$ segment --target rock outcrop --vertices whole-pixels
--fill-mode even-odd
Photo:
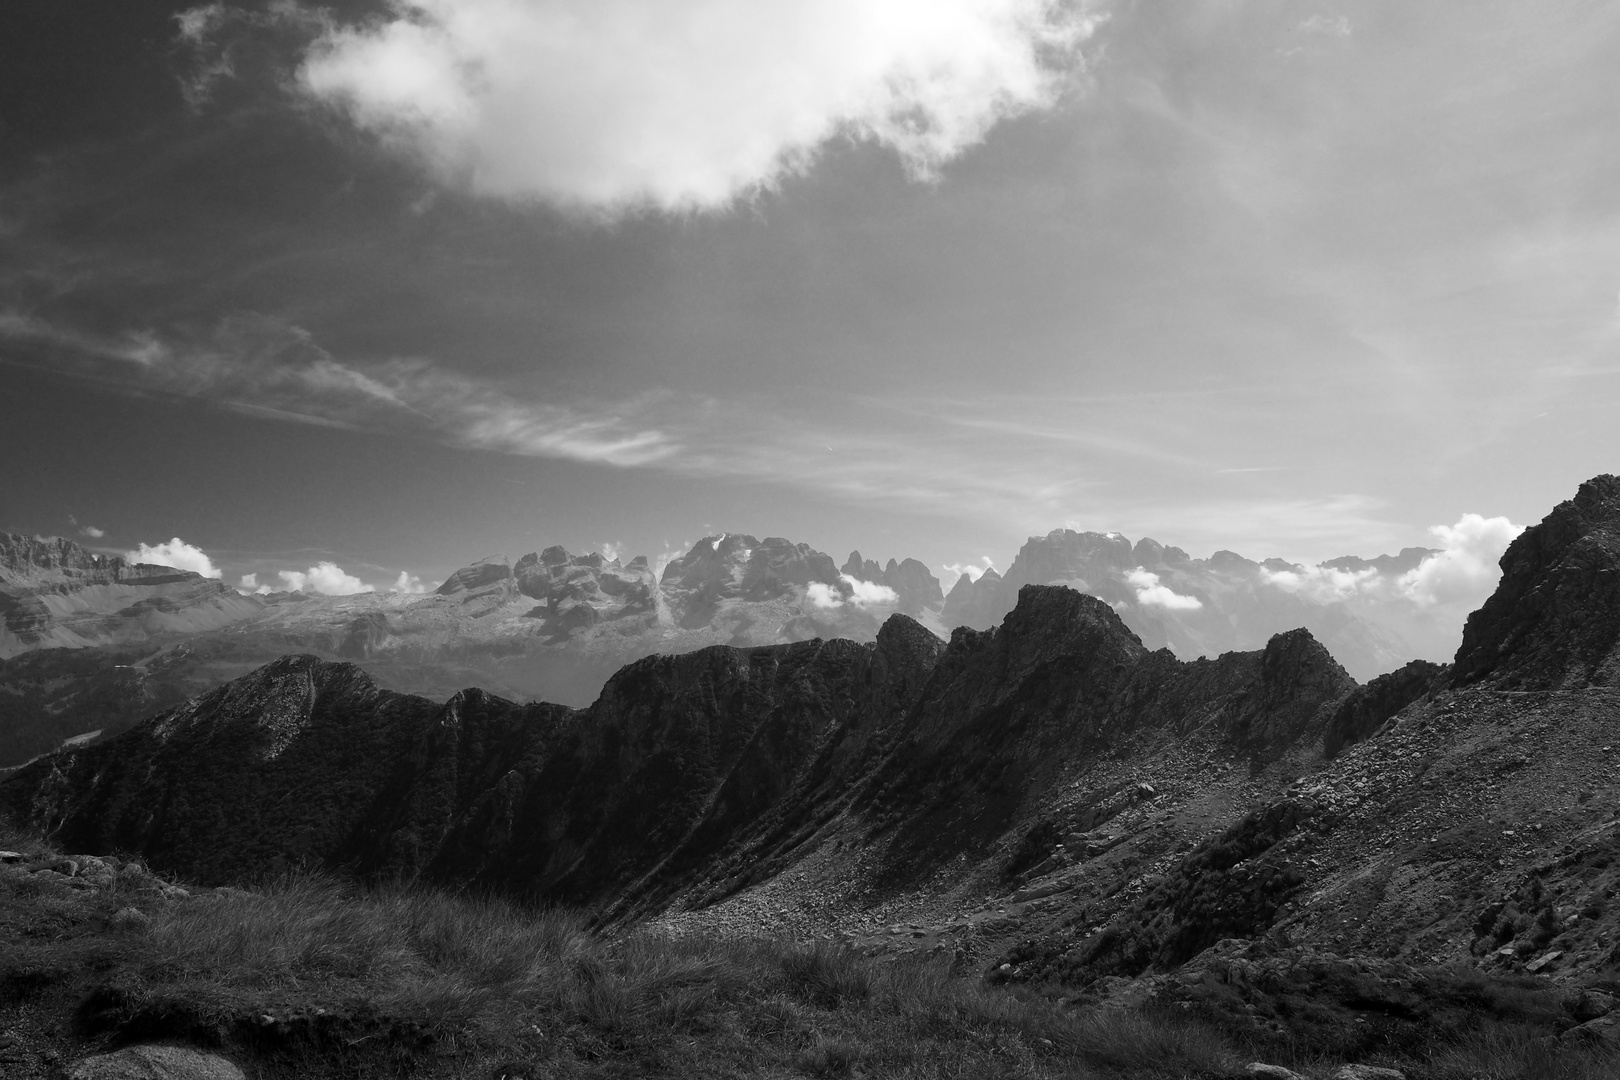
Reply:
[[[1337,707],[1324,732],[1324,753],[1331,759],[1348,746],[1370,737],[1393,716],[1426,694],[1444,687],[1450,676],[1450,667],[1416,659],[1396,671],[1380,676],[1351,693]]]
[[[876,561],[862,558],[858,550],[852,552],[841,570],[843,576],[883,586],[894,591],[898,597],[897,609],[914,617],[926,609],[939,609],[946,599],[939,582],[922,562],[909,558],[899,562],[891,558],[885,566],[880,566]]]
[[[447,596],[480,590],[492,585],[503,585],[514,577],[514,569],[504,556],[491,556],[453,572],[435,591],[436,595]]]
[[[1540,690],[1614,684],[1620,680],[1620,477],[1605,474],[1583,483],[1574,498],[1558,505],[1542,522],[1529,528],[1512,542],[1500,561],[1503,577],[1495,593],[1467,620],[1452,679],[1457,686],[1482,685],[1505,689]]]

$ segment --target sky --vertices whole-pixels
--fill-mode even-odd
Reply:
[[[480,557],[560,545],[658,557],[720,530],[784,536],[834,554],[923,559],[949,586],[952,565],[1007,565],[1026,537],[1064,526],[1305,562],[1441,542],[1475,515],[1526,525],[1620,461],[1620,8],[1611,3],[1325,3],[1248,0],[422,0],[336,4],[55,0],[9,12],[0,59],[0,530],[67,535],[108,553],[163,549],[225,578],[416,588]]]

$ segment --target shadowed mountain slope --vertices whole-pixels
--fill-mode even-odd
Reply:
[[[1614,896],[1620,889],[1620,779],[1613,762],[1620,743],[1620,691],[1613,686],[1620,569],[1620,480],[1601,475],[1514,542],[1501,561],[1504,574],[1499,591],[1471,618],[1454,672],[1416,664],[1347,696],[1328,721],[1327,740],[1340,756],[1211,836],[1143,884],[1138,896],[1091,905],[1089,933],[1048,936],[1015,949],[1018,972],[1109,988],[1108,977],[1150,974],[1152,992],[1175,999],[1185,985],[1166,973],[1222,938],[1252,937],[1305,950],[1423,962],[1467,963],[1509,972],[1527,970],[1575,980],[1613,978],[1620,969]],[[1285,948],[1274,964],[1302,962]]]
[[[512,702],[467,690],[442,705],[380,689],[358,667],[287,657],[102,744],[70,749],[29,765],[0,786],[0,801],[78,850],[137,850],[157,864],[205,881],[221,881],[309,861],[370,875],[421,877],[594,906],[612,917],[711,902],[793,864],[826,844],[870,848],[872,885],[899,889],[954,861],[995,862],[1005,837],[1040,813],[1058,776],[1141,740],[1172,744],[1200,731],[1240,759],[1263,763],[1317,740],[1330,706],[1355,685],[1306,632],[1278,636],[1265,651],[1188,664],[1145,649],[1105,603],[1062,587],[1029,587],[1002,628],[957,633],[948,647],[905,615],[892,616],[873,643],[821,640],[749,649],[719,647],[638,661],[619,672],[587,711]]]

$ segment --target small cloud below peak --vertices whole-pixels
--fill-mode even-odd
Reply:
[[[389,586],[389,592],[398,595],[418,595],[425,594],[428,590],[428,586],[423,583],[419,576],[410,574],[402,569],[397,579]]]
[[[1137,603],[1147,606],[1157,606],[1172,610],[1194,610],[1203,608],[1202,601],[1194,596],[1179,594],[1160,582],[1160,575],[1139,567],[1126,573],[1126,580],[1136,591]]]
[[[838,585],[831,585],[824,582],[812,582],[806,587],[805,599],[818,609],[827,610],[848,606],[861,608],[896,604],[899,598],[898,593],[888,586],[856,578],[848,574],[841,574]]]

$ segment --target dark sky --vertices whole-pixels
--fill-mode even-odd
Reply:
[[[112,552],[181,537],[233,581],[328,560],[378,588],[403,570],[433,581],[473,558],[558,544],[656,555],[720,529],[789,536],[832,552],[922,558],[934,567],[1009,558],[1027,535],[1063,526],[1150,534],[1203,555],[1217,548],[1311,560],[1417,544],[1469,513],[1529,522],[1615,460],[1620,377],[1620,11],[1604,3],[1473,4],[1464,12],[1403,3],[1050,4],[1042,0],[690,0],[428,0],[399,7],[52,1],[10,11],[0,64],[0,528],[74,535]]]

